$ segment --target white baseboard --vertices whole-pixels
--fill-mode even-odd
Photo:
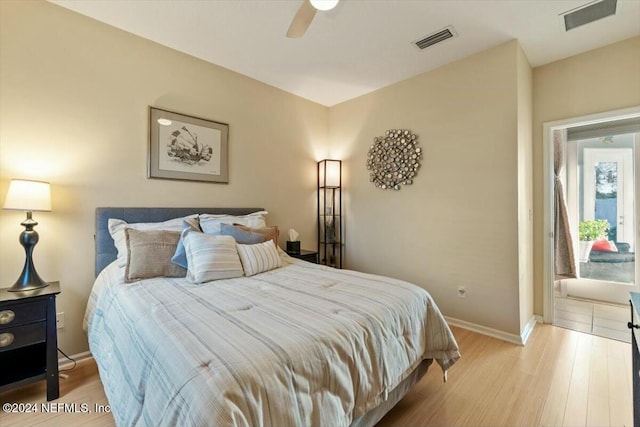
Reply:
[[[87,351],[83,352],[71,355],[69,356],[77,362],[79,362],[86,359],[92,358],[90,351]],[[74,363],[65,357],[62,357],[58,359],[58,364],[60,368],[73,364]]]
[[[446,321],[451,325],[465,329],[505,341],[524,346],[534,328],[536,323],[542,319],[538,316],[533,316],[529,321],[520,335],[509,333],[470,322],[445,316]]]
[[[534,315],[531,318],[521,333],[521,340],[523,347],[527,342],[529,338],[535,327],[536,323],[542,323],[543,321],[542,317]]]

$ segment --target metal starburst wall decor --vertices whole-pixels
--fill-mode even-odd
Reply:
[[[370,172],[370,180],[377,188],[398,190],[404,185],[411,185],[420,167],[420,161],[422,154],[422,150],[418,145],[417,136],[408,130],[398,129],[386,130],[385,136],[374,137],[374,143],[370,146],[367,157],[367,168]]]

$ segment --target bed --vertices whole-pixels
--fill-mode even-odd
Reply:
[[[131,223],[156,223],[193,214],[226,214],[241,216],[263,211],[257,208],[97,208],[96,213],[96,277],[85,315],[84,326],[116,424],[120,426],[148,425],[213,426],[373,426],[401,399],[426,372],[434,359],[444,372],[459,359],[458,346],[439,309],[426,291],[409,283],[385,277],[321,266],[290,257],[278,249],[281,266],[249,277],[222,279],[196,285],[182,277],[157,277],[126,283],[124,269],[108,229],[108,220],[115,218]]]

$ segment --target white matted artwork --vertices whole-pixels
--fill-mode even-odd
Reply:
[[[150,131],[148,173],[149,178],[156,178],[228,183],[228,128],[227,124],[150,107]]]

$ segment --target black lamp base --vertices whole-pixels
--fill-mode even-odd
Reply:
[[[25,253],[26,257],[24,266],[21,274],[18,279],[12,287],[6,290],[10,292],[19,292],[28,291],[45,287],[50,285],[40,277],[35,269],[32,258],[33,250],[39,239],[38,233],[32,228],[38,223],[32,217],[32,212],[27,212],[27,219],[20,224],[26,228],[20,235],[19,239],[21,244],[25,249]]]
[[[33,274],[34,272],[36,277],[22,274],[13,286],[7,289],[8,292],[20,292],[29,291],[42,288],[49,286],[49,283],[40,278],[34,270]]]

